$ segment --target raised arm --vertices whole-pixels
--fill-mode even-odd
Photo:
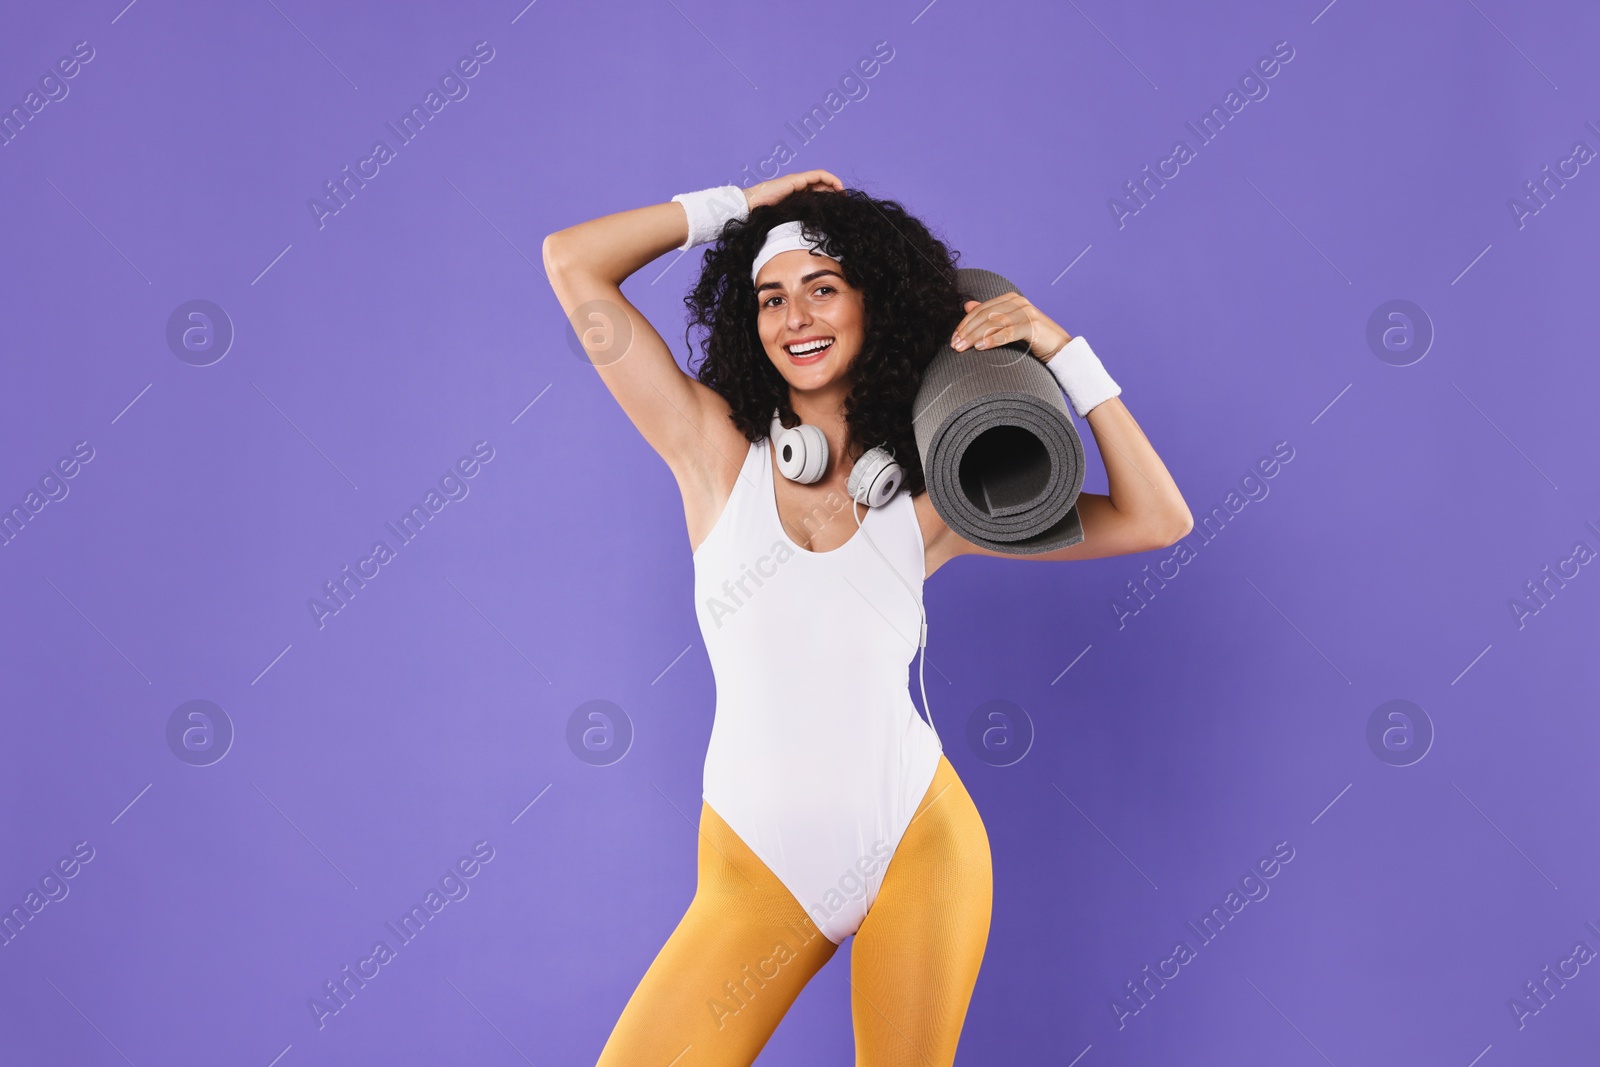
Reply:
[[[723,398],[680,369],[662,337],[621,292],[621,283],[641,267],[684,243],[689,233],[683,205],[668,201],[602,216],[547,235],[543,243],[543,259],[551,287],[600,376],[636,428],[682,482],[687,471],[705,472],[730,462],[736,472],[745,452],[741,439],[734,455],[727,454],[737,434],[728,419],[729,409]]]

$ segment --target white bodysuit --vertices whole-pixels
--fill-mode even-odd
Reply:
[[[943,746],[909,697],[910,664],[919,647],[924,545],[911,494],[905,491],[866,514],[858,531],[847,496],[831,515],[823,504],[814,509],[815,522],[845,523],[851,539],[829,552],[810,552],[793,543],[778,518],[771,446],[766,438],[751,443],[730,497],[708,536],[694,552],[696,611],[716,682],[715,719],[704,763],[703,798],[790,891],[827,938],[837,944],[857,930],[878,893],[886,868],[938,768]]]

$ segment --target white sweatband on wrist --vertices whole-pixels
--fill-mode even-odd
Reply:
[[[725,223],[731,219],[743,220],[748,217],[749,206],[742,189],[734,184],[674,195],[671,199],[682,204],[687,215],[688,235],[685,243],[679,247],[682,251],[713,240],[719,236]]]
[[[1078,416],[1082,417],[1099,404],[1122,393],[1120,387],[1109,375],[1083,336],[1075,337],[1044,364],[1056,379],[1071,402]]]

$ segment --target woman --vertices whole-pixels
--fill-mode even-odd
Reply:
[[[705,763],[696,895],[632,995],[599,1058],[600,1067],[749,1065],[807,981],[851,934],[852,1013],[858,1065],[951,1065],[988,936],[993,891],[988,837],[972,800],[907,692],[908,665],[921,641],[921,580],[960,554],[1000,555],[950,531],[929,502],[912,430],[913,403],[924,368],[946,339],[958,350],[1021,342],[1046,365],[1073,338],[1018,294],[965,302],[956,289],[954,254],[896,202],[848,189],[827,170],[812,170],[741,189],[729,186],[598,218],[548,235],[542,249],[550,283],[607,387],[673,473],[682,493],[695,569],[697,613],[717,681],[717,709]],[[1110,495],[1083,493],[1076,500],[1085,537],[1075,546],[1019,558],[1037,561],[1095,558],[1171,545],[1193,525],[1173,480],[1110,384],[1086,416],[1105,460]],[[681,370],[659,335],[621,293],[622,281],[666,252],[713,239],[687,306],[706,335],[704,360],[693,377]],[[864,451],[883,445],[903,468],[904,484],[862,518],[849,476]],[[819,428],[828,447],[812,451],[814,481],[796,481],[789,448],[776,455],[770,437],[801,422]]]

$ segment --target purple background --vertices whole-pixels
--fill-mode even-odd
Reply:
[[[691,602],[691,561],[677,486],[567,340],[567,325],[538,265],[545,233],[752,173],[787,141],[790,171],[821,167],[919,214],[973,265],[1001,271],[1070,331],[1090,338],[1200,521],[1245,481],[1257,494],[1120,627],[1113,603],[1172,550],[1065,565],[965,557],[928,583],[932,715],[989,831],[997,871],[993,928],[958,1056],[961,1063],[1579,1065],[1600,1053],[1600,967],[1585,966],[1520,1028],[1507,1002],[1583,942],[1600,951],[1595,702],[1600,579],[1585,565],[1519,625],[1512,598],[1600,535],[1593,317],[1600,176],[1587,164],[1519,227],[1509,201],[1581,141],[1600,149],[1593,7],[1483,0],[1418,3],[1016,4],[469,3],[417,5],[112,2],[10,7],[0,39],[0,105],[9,111],[81,39],[95,55],[0,151],[4,286],[0,286],[0,505],[9,513],[80,440],[94,455],[0,550],[4,685],[0,907],[13,908],[79,840],[95,855],[0,952],[0,1059],[9,1064],[593,1063],[631,991],[693,896],[700,779],[715,693]],[[308,1003],[480,840],[495,850],[468,888],[319,1030]],[[457,499],[320,628],[307,605],[481,440],[494,450]],[[775,1066],[850,1061],[848,950],[806,988],[760,1059]],[[1119,1028],[1112,1002],[1281,840],[1295,855],[1212,943]],[[494,58],[322,227],[308,205],[481,40]],[[684,359],[682,298],[699,258],[674,252],[637,273],[625,290]],[[219,304],[237,333],[224,359],[195,367],[167,344],[168,317],[193,298]],[[224,759],[193,767],[166,740],[174,709],[196,698],[220,705],[236,733]],[[1368,719],[1391,698],[1420,705],[1436,736],[1421,761],[1397,767],[1367,743]],[[622,760],[591,766],[566,741],[573,710],[597,698],[620,705],[635,735]],[[1368,318],[1389,299],[1414,301],[1437,334],[1424,358],[1382,359],[1366,339]],[[1010,767],[965,741],[969,717],[995,699],[1017,705],[1035,737]],[[1281,40],[1294,54],[1209,145],[1188,130]],[[790,127],[882,41],[894,53],[807,144]],[[1182,137],[1196,156],[1119,228],[1109,202]],[[1294,457],[1260,483],[1245,478],[1282,441]],[[1090,492],[1106,481],[1086,423]]]

